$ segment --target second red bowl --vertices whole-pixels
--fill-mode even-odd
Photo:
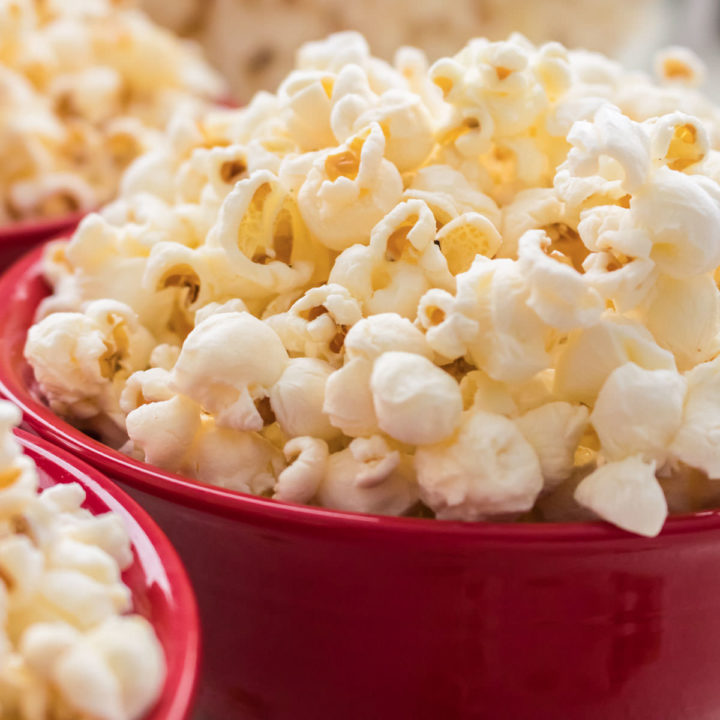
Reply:
[[[27,432],[15,431],[26,454],[35,461],[39,472],[41,489],[59,483],[78,482],[86,492],[85,507],[95,515],[111,511],[122,517],[130,537],[135,562],[123,573],[123,580],[132,593],[134,611],[146,617],[152,624],[163,648],[167,666],[167,675],[162,695],[151,712],[142,720],[189,720],[197,688],[200,656],[200,632],[197,605],[186,573],[175,551],[166,537],[142,508],[96,470],[66,452]]]

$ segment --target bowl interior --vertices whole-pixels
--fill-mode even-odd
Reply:
[[[132,487],[189,508],[201,508],[213,514],[259,523],[277,522],[358,533],[400,533],[424,538],[429,543],[443,537],[451,543],[461,538],[473,542],[490,539],[509,543],[542,542],[547,543],[594,540],[622,542],[640,542],[640,538],[603,522],[533,523],[471,523],[440,521],[430,519],[378,516],[286,503],[207,485],[167,472],[125,456],[85,434],[58,417],[43,403],[36,391],[32,369],[23,357],[25,339],[39,304],[50,291],[42,275],[41,265],[42,249],[42,245],[20,259],[0,277],[0,295],[5,301],[4,312],[0,314],[0,396],[5,396],[22,409],[26,423],[41,436],[79,456],[96,468]],[[716,526],[720,521],[720,509],[670,517],[661,534],[683,533]]]
[[[184,720],[189,717],[198,680],[200,639],[198,613],[193,593],[184,569],[168,540],[145,512],[133,501],[99,473],[67,453],[26,432],[15,431],[25,451],[37,464],[42,489],[59,483],[79,482],[88,494],[84,506],[94,514],[112,511],[121,516],[129,532],[135,561],[123,574],[123,580],[131,590],[135,612],[147,618],[153,625],[164,650],[167,664],[167,678],[162,696],[145,720]]]

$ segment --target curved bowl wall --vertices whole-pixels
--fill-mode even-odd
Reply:
[[[15,431],[26,453],[37,463],[42,488],[60,483],[79,482],[87,493],[85,507],[95,514],[113,511],[122,517],[129,532],[135,561],[123,574],[123,580],[132,592],[134,610],[147,618],[153,625],[164,650],[167,664],[167,676],[163,693],[153,709],[143,720],[189,720],[197,688],[200,659],[200,634],[197,604],[186,573],[173,547],[147,513],[103,475],[74,456],[30,433]]]

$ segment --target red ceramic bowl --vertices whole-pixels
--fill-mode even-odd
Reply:
[[[0,389],[22,407],[27,421],[38,432],[110,474],[151,512],[178,548],[197,590],[205,636],[205,670],[198,702],[204,717],[267,720],[484,718],[510,720],[614,720],[636,718],[659,720],[716,720],[720,715],[720,689],[716,669],[720,661],[720,511],[670,519],[657,539],[638,538],[604,524],[469,524],[360,515],[279,503],[198,484],[135,462],[92,440],[53,415],[32,394],[32,373],[21,355],[25,336],[37,304],[48,291],[39,275],[37,250],[0,278],[0,296],[7,302],[0,320]]]
[[[8,267],[22,255],[41,242],[65,233],[73,229],[84,216],[84,211],[60,217],[29,221],[24,221],[0,227],[0,272]]]
[[[48,442],[26,432],[15,432],[26,453],[38,465],[41,487],[45,488],[59,483],[76,482],[83,486],[87,495],[85,507],[95,514],[113,511],[122,517],[129,532],[135,561],[123,574],[123,580],[132,591],[134,610],[147,618],[153,625],[165,652],[168,672],[163,694],[145,720],[188,720],[196,691],[199,668],[200,636],[197,605],[185,571],[175,551],[168,540],[151,519],[139,506],[99,472]]]

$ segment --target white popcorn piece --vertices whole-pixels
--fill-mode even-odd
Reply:
[[[360,358],[373,361],[385,352],[398,351],[417,354],[432,360],[433,353],[422,332],[408,320],[395,313],[381,313],[361,319],[351,327],[345,339],[345,347],[348,358],[353,359]]]
[[[688,278],[659,277],[649,297],[637,310],[639,316],[660,346],[672,352],[680,370],[687,370],[714,357],[720,349],[720,293],[710,274]]]
[[[330,440],[339,435],[338,430],[332,426],[323,411],[326,383],[335,369],[326,362],[315,358],[292,358],[288,363],[283,373],[270,390],[270,405],[281,428],[290,437],[307,436]]]
[[[680,428],[675,436],[669,449],[673,457],[690,466],[701,470],[713,479],[720,478],[720,465],[718,453],[718,440],[720,436],[717,409],[720,402],[720,361],[714,360],[700,364],[685,374],[687,390]]]
[[[598,394],[590,419],[600,441],[603,456],[612,461],[624,459],[631,456],[640,456],[646,461],[654,461],[657,466],[662,466],[668,455],[668,448],[680,426],[682,419],[686,388],[686,380],[675,371],[643,369],[631,361],[614,370],[608,377]]]
[[[376,435],[368,438],[357,438],[351,442],[348,448],[332,454],[328,459],[325,477],[318,490],[317,499],[320,505],[340,510],[385,515],[402,515],[415,505],[419,496],[411,458],[391,448],[381,436]]]
[[[534,449],[538,457],[543,476],[545,489],[553,489],[572,474],[575,466],[575,455],[581,439],[587,428],[589,414],[586,407],[563,402],[551,402],[528,411],[514,421],[525,438]]]
[[[115,301],[98,300],[89,304],[83,313],[53,313],[30,328],[25,348],[25,356],[32,365],[41,391],[56,411],[80,419],[93,417],[101,413],[111,415],[117,412],[117,383],[147,365],[153,342],[151,335],[138,321],[136,314],[127,306]]]
[[[552,250],[551,240],[543,230],[532,230],[525,233],[519,240],[518,260],[520,269],[526,277],[530,288],[530,292],[527,303],[545,323],[559,330],[567,331],[580,327],[588,327],[597,323],[605,308],[602,297],[572,265],[570,259],[558,251]]]
[[[238,182],[222,203],[217,222],[209,233],[205,247],[199,251],[213,267],[216,275],[224,275],[237,296],[247,299],[283,293],[309,283],[318,265],[321,273],[326,257],[322,249],[312,242],[295,200],[280,183],[277,177],[267,170],[258,170],[247,178]],[[228,266],[223,273],[223,265]]]
[[[575,123],[569,133],[567,139],[573,146],[567,157],[566,166],[574,177],[584,178],[594,175],[602,177],[608,182],[618,182],[620,187],[627,193],[634,193],[643,186],[647,179],[651,165],[650,138],[640,124],[634,122],[610,105],[602,105],[591,122],[582,120]],[[616,167],[621,174],[620,180],[614,180],[613,171]]]
[[[379,223],[373,228],[368,246],[354,245],[343,252],[336,260],[330,274],[330,282],[344,286],[361,301],[364,312],[372,315],[392,311],[413,320],[420,297],[431,287],[453,288],[454,284],[442,251],[442,240],[439,249],[435,242],[435,219],[429,208],[421,200],[409,200],[398,205]]]
[[[193,447],[188,461],[199,481],[255,495],[270,494],[276,484],[278,476],[286,464],[281,452],[258,433],[234,430],[211,421],[205,424]]]
[[[288,352],[300,354],[315,358],[321,358],[334,365],[340,363],[344,350],[345,339],[349,329],[362,318],[362,311],[359,303],[346,288],[330,281],[328,284],[310,289],[294,302],[288,311],[266,317],[266,324],[278,334]]]
[[[309,503],[316,494],[326,474],[329,453],[327,445],[323,440],[311,437],[295,437],[285,445],[283,451],[286,459],[290,464],[280,472],[273,494],[273,498],[282,501],[300,503]]]
[[[582,480],[576,488],[574,496],[579,504],[591,510],[599,517],[625,530],[648,537],[653,537],[659,534],[667,515],[667,504],[661,488],[655,477],[655,462],[644,462],[639,456],[632,456],[625,459],[603,465]]]
[[[482,255],[490,258],[494,257],[500,247],[502,239],[494,224],[486,216],[472,212],[460,215],[443,226],[437,234],[437,241],[441,250],[447,261],[450,272],[454,275],[467,271],[477,255]]]
[[[566,343],[559,349],[556,364],[554,390],[559,398],[592,405],[606,380],[612,371],[628,362],[632,362],[647,370],[677,370],[673,354],[658,346],[648,330],[636,321],[620,316],[609,315],[592,327],[574,331],[569,335]]]
[[[513,422],[505,417],[479,410],[467,413],[456,436],[443,443],[419,448],[414,456],[421,500],[434,511],[439,519],[472,521],[486,518],[493,515],[524,512],[532,507],[543,486],[543,480],[538,456]]]
[[[720,242],[716,230],[720,221],[720,193],[714,183],[700,176],[686,174],[662,167],[655,171],[650,182],[633,195],[630,205],[630,210],[636,223],[648,229],[653,243],[653,248],[650,256],[664,273],[673,277],[684,277],[700,275],[711,271],[720,264]]]
[[[350,437],[371,436],[379,431],[370,386],[374,362],[384,353],[394,351],[416,354],[430,360],[433,354],[422,332],[408,320],[394,313],[384,313],[364,318],[351,327],[345,339],[346,363],[328,378],[323,409],[332,424]]]
[[[707,70],[701,59],[688,48],[676,46],[670,46],[656,53],[654,60],[654,67],[656,76],[667,84],[676,83],[692,87],[700,86],[704,83]]]
[[[707,128],[703,122],[699,119],[681,112],[676,112],[660,117],[655,121],[651,121],[651,143],[653,158],[656,162],[664,162],[672,170],[683,171],[696,163],[701,162],[707,155],[710,149],[710,139]]]
[[[341,251],[354,244],[366,242],[372,228],[399,200],[402,193],[402,180],[396,167],[385,156],[385,137],[379,125],[373,122],[368,132],[364,131],[339,147],[335,152],[323,153],[315,162],[298,194],[298,206],[302,217],[311,233],[322,243],[332,250]]]
[[[438,290],[431,290],[421,299],[418,309],[418,320],[425,329],[429,345],[439,354],[451,360],[467,354],[476,366],[496,380],[514,382],[526,380],[549,365],[549,358],[546,351],[548,328],[528,305],[529,289],[517,263],[507,259],[490,260],[479,255],[469,270],[457,276],[457,289],[455,298]]]
[[[326,383],[323,410],[333,426],[349,437],[360,437],[372,435],[379,431],[375,410],[370,391],[370,385],[373,368],[373,361],[359,357],[350,359],[345,365],[331,374]]]
[[[278,335],[264,323],[246,312],[236,313],[232,312],[212,315],[199,324],[187,337],[172,373],[174,386],[182,393],[199,403],[205,411],[216,414],[220,424],[237,430],[261,430],[265,423],[254,403],[267,397],[271,387],[281,376],[288,362],[287,354]]]
[[[22,639],[22,652],[25,660],[32,669],[46,676],[66,703],[78,711],[103,720],[129,720],[139,718],[151,707],[157,697],[157,689],[165,674],[165,660],[157,644],[152,628],[144,618],[133,616],[112,619],[83,636],[72,633],[72,629],[61,624],[38,624],[27,631]]]
[[[196,402],[182,395],[176,395],[166,399],[144,402],[127,414],[126,421],[127,434],[135,449],[142,451],[145,462],[170,470],[176,471],[183,467],[186,455],[200,430],[201,424],[201,408]]]
[[[457,382],[447,373],[420,355],[403,352],[386,352],[375,361],[369,383],[379,428],[395,439],[411,445],[429,445],[446,440],[459,425],[463,408],[461,392]]]

